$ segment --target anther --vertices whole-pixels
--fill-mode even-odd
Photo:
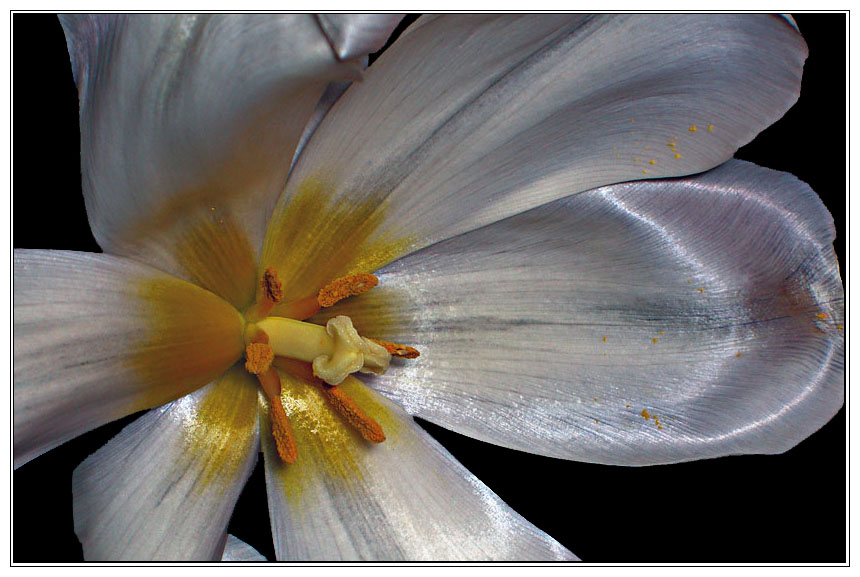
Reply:
[[[317,297],[317,301],[321,307],[329,307],[342,300],[348,297],[363,294],[378,285],[378,279],[375,275],[367,273],[358,273],[339,278],[331,282],[319,291]]]
[[[271,347],[267,344],[260,342],[254,342],[247,345],[245,354],[246,358],[245,367],[248,372],[257,375],[268,371],[274,359],[274,353]]]
[[[298,454],[294,433],[287,416],[283,408],[280,397],[281,389],[281,381],[275,368],[270,368],[264,372],[257,375],[259,381],[269,401],[270,407],[270,417],[272,424],[272,432],[275,442],[277,451],[281,459],[286,463],[292,463],[296,462]]]
[[[410,346],[398,344],[373,338],[367,338],[370,340],[380,345],[386,349],[388,353],[394,356],[402,358],[411,359],[417,358],[421,354],[418,350]]]
[[[283,297],[283,285],[279,280],[276,271],[271,267],[266,269],[260,283],[257,300],[245,313],[246,319],[251,322],[255,322],[267,317],[273,308]]]

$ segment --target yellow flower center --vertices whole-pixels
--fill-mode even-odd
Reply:
[[[415,359],[419,354],[415,348],[360,336],[347,316],[335,316],[324,326],[284,317],[267,316],[283,297],[283,286],[272,268],[265,271],[259,286],[257,300],[245,313],[246,370],[258,377],[261,387],[269,401],[272,430],[279,456],[286,464],[295,462],[298,455],[294,434],[281,401],[281,384],[278,369],[290,372],[321,387],[332,408],[337,412],[368,441],[378,443],[386,440],[382,427],[343,392],[336,387],[351,374],[357,372],[382,374],[388,369],[391,355]],[[290,312],[302,318],[309,317],[322,307],[330,307],[345,298],[366,292],[378,284],[378,279],[372,274],[361,273],[337,279],[320,290],[314,302],[301,301],[290,305]]]

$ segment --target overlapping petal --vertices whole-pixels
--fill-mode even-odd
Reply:
[[[257,255],[269,214],[282,187],[303,128],[328,82],[359,78],[361,66],[356,62],[340,62],[314,15],[69,15],[62,17],[80,95],[84,191],[90,223],[96,239],[105,251],[132,256],[211,289],[241,308],[253,297],[253,281]],[[350,51],[384,41],[391,28],[384,22],[350,23],[348,37],[359,39]]]
[[[14,447],[16,466],[84,432],[121,417],[177,399],[217,378],[243,355],[243,318],[225,301],[203,289],[122,257],[65,251],[16,250],[14,254]]]
[[[278,560],[455,560],[459,559],[556,560],[575,560],[570,552],[515,513],[418,426],[404,411],[350,377],[340,387],[384,428],[386,441],[372,446],[349,427],[328,405],[316,386],[285,374],[282,400],[292,422],[299,448],[298,462],[287,466],[280,462],[269,433],[262,434],[273,536]]]
[[[647,178],[692,174],[714,167],[784,113],[797,98],[806,47],[798,32],[784,19],[763,15],[687,15],[456,15],[420,20],[372,65],[362,83],[353,85],[324,119],[298,161],[270,224],[262,261],[302,281],[287,292],[298,299],[306,296],[330,279],[355,269],[372,270],[421,246],[465,232],[550,201],[605,184]]]
[[[221,561],[230,562],[264,562],[268,560],[251,546],[237,538],[232,534],[228,534],[224,550],[222,554]]]
[[[348,314],[362,333],[416,345],[423,356],[374,380],[375,385],[410,412],[475,438],[534,453],[593,462],[633,465],[674,462],[737,453],[775,453],[789,449],[827,422],[844,403],[844,297],[832,244],[834,237],[832,220],[814,192],[794,177],[733,160],[722,167],[695,178],[620,184],[558,201],[426,249],[390,265],[379,274],[381,287],[326,314]]]
[[[85,558],[89,560],[137,561],[150,560],[217,560],[221,558],[227,524],[240,493],[254,466],[259,448],[259,429],[256,411],[257,395],[254,379],[238,367],[217,382],[165,406],[151,411],[133,423],[76,469],[73,478],[75,530],[82,544]]]

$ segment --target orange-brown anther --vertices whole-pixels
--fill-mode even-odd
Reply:
[[[381,426],[371,417],[364,412],[342,389],[336,386],[331,386],[322,384],[326,397],[335,410],[346,419],[349,424],[359,432],[364,439],[376,443],[382,443],[386,438]]]
[[[298,454],[295,436],[280,399],[281,387],[280,379],[275,368],[270,368],[257,376],[270,404],[270,418],[272,422],[272,432],[275,442],[277,451],[281,459],[286,463],[292,463],[296,462]]]
[[[411,359],[417,358],[421,354],[418,350],[412,347],[381,340],[370,338],[368,339],[380,345],[386,349],[388,353],[394,356],[402,358]]]
[[[362,294],[368,291],[372,288],[378,285],[378,279],[375,275],[367,273],[357,273],[336,279],[320,290],[317,296],[317,301],[321,307],[329,307],[345,298]]]
[[[280,302],[283,297],[283,285],[279,280],[276,271],[271,267],[267,268],[261,281],[261,287],[266,298],[270,300],[274,303]]]
[[[274,353],[272,349],[269,345],[262,342],[252,342],[246,346],[246,350],[245,354],[246,358],[245,367],[248,372],[257,375],[268,371],[274,359]]]
[[[367,440],[376,443],[382,443],[386,438],[382,428],[373,418],[368,415],[339,387],[328,385],[318,378],[314,376],[311,364],[282,357],[276,357],[274,365],[281,369],[291,373],[308,382],[313,383],[321,387],[327,399],[333,408],[354,428]]]

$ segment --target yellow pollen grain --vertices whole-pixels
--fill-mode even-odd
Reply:
[[[649,151],[650,149],[651,148],[647,146],[645,147],[644,148],[645,151]]]
[[[655,159],[651,159],[650,161],[649,159],[649,163],[650,165],[654,165],[656,164],[656,160]]]
[[[708,131],[713,131],[714,127],[714,125],[709,125],[707,128]]]
[[[737,352],[735,356],[739,358],[743,355],[742,354],[741,352]]]
[[[598,397],[594,397],[593,399],[596,403],[598,401]]]
[[[664,428],[660,425],[658,425],[657,428],[658,430],[662,430]]]
[[[658,334],[660,335],[664,335],[665,333],[665,332],[661,330]]]
[[[648,413],[647,409],[643,409],[641,413],[640,414],[643,418],[648,419],[650,418],[650,414]]]
[[[840,330],[844,329],[842,324],[838,324],[840,325],[837,325],[837,329]]]
[[[676,153],[675,156],[676,159],[680,159],[681,158],[681,154],[680,153]]]
[[[817,314],[817,318],[822,320],[827,318],[827,314],[822,312]]]
[[[668,141],[667,146],[672,147],[673,147],[677,144],[674,142],[669,142]]]
[[[605,336],[603,337],[602,338],[602,342],[607,342],[607,337]]]
[[[656,344],[657,342],[658,344],[659,339],[655,337],[655,338],[652,339],[652,342]]]
[[[356,273],[336,279],[328,284],[318,292],[317,299],[321,307],[329,307],[342,300],[348,297],[363,294],[378,285],[378,279],[375,275],[367,273]]]
[[[628,403],[625,407],[625,408],[629,409],[630,407],[630,406]]]
[[[254,342],[247,345],[245,354],[246,358],[245,367],[248,372],[257,375],[268,371],[274,359],[274,353],[272,349],[269,345],[262,342]]]
[[[386,349],[388,353],[394,356],[402,358],[411,359],[417,358],[421,354],[418,350],[412,347],[372,338],[367,339],[370,340],[380,345]]]
[[[691,125],[688,130],[691,132],[696,132],[697,130],[697,126],[695,125]]]
[[[634,157],[633,160],[633,162],[638,162],[639,160],[639,158],[638,157]]]
[[[697,290],[698,292],[703,293],[705,289],[702,287],[698,287]]]
[[[599,421],[596,417],[595,419],[595,423],[599,424]]]
[[[642,169],[642,173],[645,174],[647,174],[648,171],[646,169]]]

